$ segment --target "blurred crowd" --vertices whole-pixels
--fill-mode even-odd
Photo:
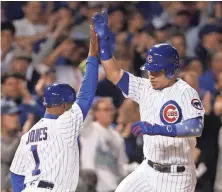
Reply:
[[[146,51],[155,44],[167,42],[176,47],[180,57],[180,71],[177,75],[198,91],[206,111],[202,137],[197,138],[197,147],[194,155],[198,180],[195,192],[222,192],[222,70],[222,3],[201,1],[195,2],[99,2],[62,1],[38,2],[2,1],[1,6],[1,153],[1,191],[10,191],[10,183],[9,168],[21,137],[27,131],[44,115],[43,96],[44,88],[53,83],[68,83],[78,92],[85,70],[86,59],[88,54],[89,34],[89,26],[93,13],[106,9],[109,16],[109,23],[115,43],[112,47],[114,55],[122,69],[130,72],[137,76],[147,77],[146,73],[141,73],[140,68],[145,62]],[[120,90],[107,80],[102,65],[99,70],[99,81],[94,103],[87,117],[84,130],[79,138],[80,154],[80,177],[77,192],[109,192],[114,191],[120,181],[127,175],[134,170],[143,159],[142,147],[143,143],[142,138],[135,138],[131,133],[131,124],[140,119],[138,105],[132,101],[124,98]]]

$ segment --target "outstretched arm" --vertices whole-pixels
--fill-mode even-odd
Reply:
[[[124,73],[120,68],[117,61],[113,56],[111,59],[107,60],[101,60],[101,62],[105,70],[106,75],[108,80],[112,82],[113,84],[117,85],[120,80],[122,77]]]
[[[123,75],[123,70],[122,72],[118,64],[118,63],[112,55],[112,35],[111,31],[108,26],[108,17],[106,13],[106,12],[101,13],[103,14],[95,13],[93,17],[93,21],[95,28],[95,30],[99,37],[99,55],[101,62],[104,67],[108,80],[110,80],[113,84],[117,84],[120,80]]]
[[[82,111],[84,120],[92,104],[95,94],[97,86],[98,80],[98,71],[99,61],[97,57],[98,51],[98,39],[93,27],[91,25],[90,30],[90,44],[89,55],[87,59],[87,63],[86,70],[82,84],[76,102],[78,104]]]
[[[144,121],[142,121],[134,123],[132,127],[134,136],[135,135],[138,136],[145,134],[150,135],[159,135],[171,137],[200,137],[202,133],[203,129],[203,126],[202,117],[198,117],[190,119],[189,119],[179,123],[171,125],[162,125],[164,126],[158,125],[156,124],[152,125]]]
[[[145,82],[145,80],[139,77],[135,77],[135,76],[127,72],[120,69],[118,62],[112,55],[112,45],[113,41],[112,34],[108,26],[108,17],[106,13],[106,12],[101,13],[103,14],[95,13],[93,17],[93,21],[95,28],[96,33],[98,34],[99,40],[99,56],[106,73],[107,79],[117,86],[123,92],[125,97],[130,98],[139,104],[141,95],[141,90],[144,85],[147,89],[148,87],[149,82]]]

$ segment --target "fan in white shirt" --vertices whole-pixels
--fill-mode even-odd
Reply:
[[[43,22],[43,16],[44,14],[41,7],[42,6],[42,2],[36,1],[28,1],[23,5],[24,18],[17,20],[14,21],[13,24],[15,26],[16,30],[16,35],[18,44],[22,44],[20,45],[27,43],[27,42],[32,44],[33,43],[43,38],[48,34],[47,27]]]
[[[97,192],[103,192],[114,191],[118,185],[120,181],[124,176],[126,174],[124,170],[124,164],[126,164],[128,160],[125,151],[124,145],[124,141],[116,130],[115,131],[111,125],[113,119],[115,110],[111,98],[105,97],[97,100],[94,104],[92,112],[94,117],[95,121],[87,125],[80,138],[81,146],[81,169],[91,169],[95,171],[98,177]]]

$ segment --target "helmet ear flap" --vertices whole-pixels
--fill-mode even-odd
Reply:
[[[165,69],[166,77],[169,79],[174,78],[178,70],[179,69],[175,68],[173,65],[171,66],[172,68]]]

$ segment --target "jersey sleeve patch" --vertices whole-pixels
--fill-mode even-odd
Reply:
[[[161,108],[160,113],[160,118],[163,124],[167,125],[179,123],[182,119],[182,111],[180,107],[177,103],[176,101],[170,100],[171,101],[167,101]]]
[[[199,110],[203,110],[203,107],[201,101],[195,98],[196,99],[192,99],[191,103],[193,107]]]

